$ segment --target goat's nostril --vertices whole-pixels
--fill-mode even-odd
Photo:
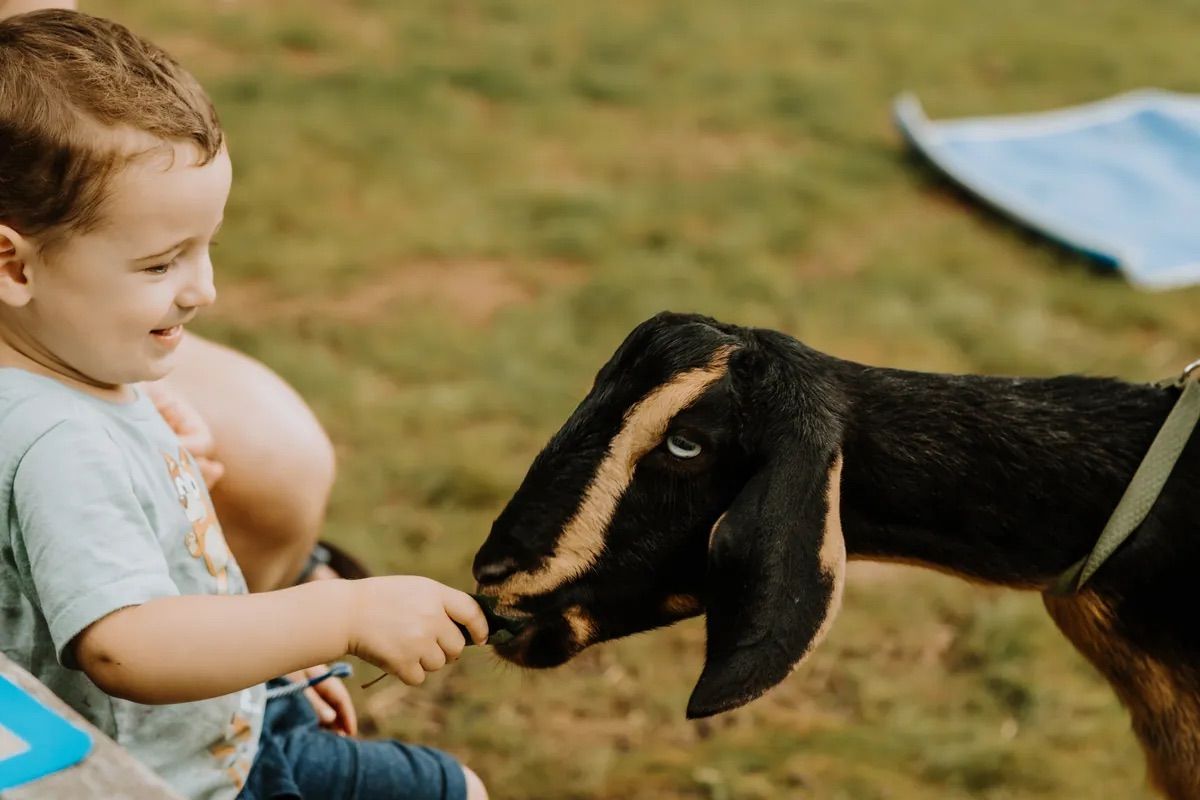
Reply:
[[[512,558],[505,558],[500,561],[475,565],[473,571],[475,579],[482,585],[499,583],[517,571],[517,562]]]

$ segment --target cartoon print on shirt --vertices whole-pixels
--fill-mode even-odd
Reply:
[[[240,699],[240,709],[234,712],[226,726],[223,738],[208,749],[210,754],[220,762],[221,766],[240,790],[244,785],[252,765],[252,742],[253,729],[249,720],[250,716],[261,714],[262,707],[255,702],[251,691],[247,689],[242,691]]]
[[[177,494],[191,527],[185,537],[185,544],[190,554],[196,558],[202,558],[209,573],[217,580],[217,594],[229,594],[228,566],[231,556],[213,508],[203,491],[193,463],[185,450],[180,448],[178,461],[166,453],[162,454],[167,464],[169,474]]]

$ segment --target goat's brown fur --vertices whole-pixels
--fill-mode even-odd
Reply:
[[[1200,797],[1200,696],[1197,692],[1197,675],[1194,667],[1179,664],[1169,665],[1152,657],[1121,633],[1111,605],[1091,590],[1072,596],[1045,595],[1045,607],[1059,628],[1082,654],[1106,677],[1131,715],[1132,727],[1144,750],[1151,783],[1167,797],[1186,800]]]

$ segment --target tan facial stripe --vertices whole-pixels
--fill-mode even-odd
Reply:
[[[653,390],[626,413],[621,429],[612,441],[575,515],[566,526],[550,559],[538,570],[515,575],[500,588],[502,594],[536,595],[546,593],[583,572],[596,562],[604,547],[607,529],[619,500],[628,487],[637,462],[660,442],[671,419],[726,373],[728,359],[734,347],[720,348],[706,367],[681,373],[669,382]]]

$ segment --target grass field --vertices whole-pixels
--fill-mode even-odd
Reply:
[[[659,309],[703,311],[728,321],[781,328],[841,357],[914,369],[1043,375],[1068,371],[1158,379],[1200,354],[1200,290],[1147,295],[966,202],[905,151],[890,122],[889,101],[901,90],[917,91],[934,117],[1046,109],[1144,86],[1200,91],[1200,4],[1195,2],[882,0],[607,2],[509,0],[384,2],[84,1],[84,10],[115,17],[170,48],[211,90],[227,129],[237,176],[217,256],[221,298],[201,331],[267,361],[305,395],[337,442],[341,467],[327,535],[367,556],[378,569],[425,574],[466,589],[471,557],[533,456],[583,395],[595,371],[632,326]],[[704,654],[700,621],[595,649],[557,671],[523,674],[478,650],[416,691],[389,680],[358,696],[370,730],[452,749],[485,777],[495,798],[890,798],[1146,798],[1142,763],[1124,712],[1102,682],[1054,631],[1037,597],[969,586],[931,573],[868,565],[852,571],[844,611],[829,640],[803,668],[759,703],[703,723],[686,723],[682,711]]]

